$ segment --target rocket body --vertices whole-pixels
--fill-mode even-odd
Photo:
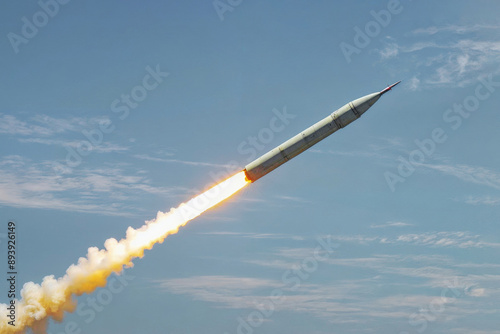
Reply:
[[[372,106],[377,102],[380,97],[400,82],[398,82],[377,93],[370,94],[348,103],[334,112],[330,115],[265,154],[245,166],[245,172],[247,179],[253,182],[257,180],[301,153],[325,138],[356,120]]]

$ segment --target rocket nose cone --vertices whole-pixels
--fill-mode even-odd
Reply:
[[[401,81],[401,80],[391,85],[384,89],[385,90],[380,91],[380,95],[382,95],[389,91],[394,87],[400,83]]]

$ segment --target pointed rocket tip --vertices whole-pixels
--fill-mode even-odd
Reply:
[[[380,92],[381,95],[389,91],[394,87],[400,83],[401,81],[401,80],[389,86]]]

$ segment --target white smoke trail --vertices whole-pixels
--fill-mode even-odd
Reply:
[[[176,208],[172,208],[168,213],[158,212],[156,219],[149,221],[139,229],[127,228],[126,237],[119,241],[113,238],[106,240],[104,244],[105,249],[100,250],[96,247],[89,247],[87,257],[78,259],[78,264],[70,266],[63,277],[56,279],[52,275],[44,278],[41,284],[31,282],[24,284],[21,294],[21,299],[16,301],[16,318],[15,327],[9,325],[7,304],[0,304],[0,334],[23,333],[30,327],[36,333],[46,333],[47,321],[50,317],[57,321],[62,321],[65,312],[73,312],[77,306],[72,296],[93,292],[96,288],[106,286],[107,278],[113,273],[120,273],[124,267],[132,267],[132,259],[144,256],[144,250],[152,248],[154,244],[161,243],[169,235],[177,233],[180,227],[237,192],[249,183],[242,171],[216,185],[203,193],[182,204]]]

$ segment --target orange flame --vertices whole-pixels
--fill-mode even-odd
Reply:
[[[4,334],[17,333],[24,333],[29,326],[36,333],[46,333],[46,324],[49,317],[61,322],[65,312],[73,312],[76,306],[72,296],[93,292],[96,288],[105,286],[108,277],[113,273],[120,273],[124,268],[133,266],[132,260],[138,257],[142,258],[146,249],[150,249],[157,243],[162,243],[167,236],[178,232],[179,228],[209,209],[225,200],[246,186],[249,182],[242,171],[221,182],[199,195],[171,210],[167,213],[158,212],[156,219],[149,221],[138,229],[128,228],[124,239],[118,241],[112,237],[104,242],[105,249],[100,250],[96,247],[89,247],[87,257],[78,259],[78,264],[69,266],[64,277],[56,279],[52,276],[46,276],[40,285],[30,282],[25,284],[21,292],[21,300],[16,300],[16,318],[15,327],[8,324],[8,305],[0,303],[0,333]]]

